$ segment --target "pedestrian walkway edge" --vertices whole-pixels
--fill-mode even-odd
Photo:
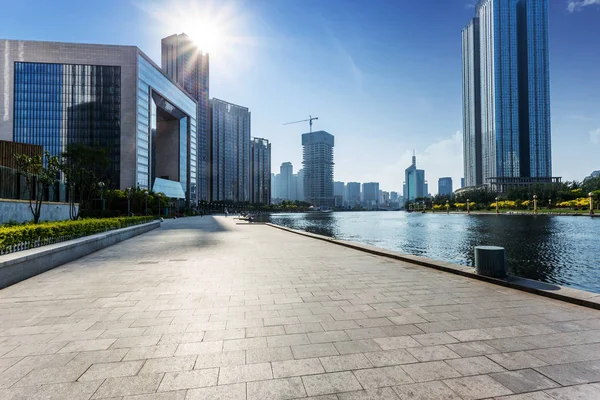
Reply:
[[[410,263],[482,281],[543,296],[578,305],[600,310],[600,294],[585,291],[514,276],[510,275],[502,279],[488,277],[476,274],[473,268],[461,265],[393,251],[349,241],[335,239],[325,236],[294,229],[270,223],[266,223],[267,226],[311,238],[380,256]]]

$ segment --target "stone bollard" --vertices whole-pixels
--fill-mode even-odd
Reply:
[[[493,246],[475,246],[475,265],[477,274],[490,277],[499,278],[505,277],[507,273],[507,267],[505,254],[505,250],[503,247]]]

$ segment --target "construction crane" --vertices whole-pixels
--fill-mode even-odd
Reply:
[[[288,125],[293,124],[300,123],[308,121],[309,123],[310,131],[312,134],[312,130],[313,120],[318,120],[318,117],[312,117],[312,115],[309,115],[309,119],[307,119],[299,121],[291,122],[283,124],[284,125]]]

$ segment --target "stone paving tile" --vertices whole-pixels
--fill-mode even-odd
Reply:
[[[225,340],[223,343],[223,351],[237,351],[253,349],[262,348],[267,348],[267,342],[266,338],[262,337],[257,337],[255,338],[241,339]]]
[[[326,372],[335,372],[352,370],[370,368],[374,365],[362,354],[358,353],[356,354],[352,354],[336,356],[325,357],[321,357],[320,361]]]
[[[83,375],[79,377],[78,381],[86,381],[101,380],[109,378],[137,375],[145,361],[127,361],[129,362],[105,363],[94,364],[88,369],[87,369]]]
[[[255,327],[245,328],[245,337],[249,338],[256,337],[279,336],[287,334],[283,326],[270,326],[268,327]]]
[[[600,382],[600,363],[596,361],[585,362],[565,364],[545,366],[534,368],[539,372],[553,380],[564,386],[595,382]]]
[[[475,376],[446,380],[443,382],[452,390],[464,400],[474,400],[513,394],[512,391],[502,385],[487,375],[480,375]]]
[[[118,339],[97,339],[95,340],[73,341],[69,343],[58,351],[60,353],[66,353],[86,351],[101,350],[105,350],[109,348]]]
[[[430,381],[430,382],[410,384],[392,387],[393,389],[398,396],[403,400],[461,400],[461,398],[446,385],[440,381]]]
[[[346,334],[353,340],[380,338],[387,336],[383,330],[378,327],[373,328],[369,328],[351,329],[345,330]]]
[[[193,369],[211,368],[215,367],[228,366],[241,365],[245,364],[245,351],[234,351],[236,352],[209,353],[201,354],[197,356],[195,364]]]
[[[550,396],[554,400],[595,400],[600,399],[600,388],[596,385],[577,385],[568,387],[545,390],[545,393]]]
[[[422,362],[442,360],[452,359],[461,357],[455,353],[445,346],[440,345],[438,346],[429,346],[408,348],[407,351],[411,354],[417,359]]]
[[[373,340],[384,350],[390,350],[403,348],[418,347],[422,346],[415,340],[409,336],[402,336],[398,337],[379,338]]]
[[[416,335],[412,335],[411,337],[424,346],[443,345],[453,343],[457,343],[458,341],[457,339],[447,334],[442,332],[443,333],[435,333]]]
[[[189,389],[185,398],[187,400],[246,400],[246,383],[240,383],[238,384],[215,386],[197,389]]]
[[[311,344],[307,345],[291,346],[291,348],[295,359],[305,358],[322,357],[327,356],[338,355],[339,353],[335,346],[330,343],[322,343],[320,344]]]
[[[494,398],[494,400],[556,400],[556,399],[541,391],[537,391],[539,392],[534,392],[522,394],[503,396]],[[572,400],[574,399],[569,399]]]
[[[486,374],[506,371],[503,367],[494,362],[488,358],[483,356],[475,356],[477,357],[472,357],[456,359],[446,360],[446,363],[459,373],[464,376]]]
[[[307,358],[309,359],[293,360],[274,362],[271,363],[273,375],[274,378],[284,378],[291,377],[314,374],[324,373],[325,371],[319,359],[317,358]]]
[[[273,378],[271,367],[271,363],[261,363],[259,364],[255,364],[235,366],[221,367],[219,372],[218,383],[219,385],[264,380]]]
[[[169,345],[164,345],[141,347],[136,347],[129,349],[123,360],[124,361],[146,359],[171,357],[175,355],[176,350],[178,349],[178,345],[174,344]]]
[[[514,370],[537,367],[548,365],[547,363],[535,357],[528,352],[515,352],[511,353],[505,353],[491,354],[487,355],[488,358],[499,364],[505,368],[509,370]]]
[[[88,366],[74,365],[68,365],[70,366],[54,367],[35,369],[14,384],[17,386],[36,386],[46,384],[69,382],[75,382],[86,370]]]
[[[185,400],[187,391],[185,390],[180,390],[178,391],[173,391],[157,393],[128,396],[123,397],[123,400]]]
[[[418,361],[415,357],[410,354],[406,349],[398,349],[394,350],[383,351],[373,352],[369,352],[363,353],[375,367],[389,366],[413,363],[417,363]]]
[[[489,376],[513,392],[518,393],[530,392],[552,388],[560,386],[555,382],[549,379],[543,375],[531,369],[523,369],[525,370],[512,371],[488,374]]]
[[[223,351],[223,341],[214,341],[212,342],[205,342],[185,343],[178,345],[174,355],[178,356],[191,355],[209,353],[219,352]]]
[[[171,333],[163,334],[157,344],[160,345],[190,343],[202,342],[205,338],[205,331],[196,331],[194,332],[185,332]]]
[[[398,400],[399,398],[394,391],[390,388],[380,388],[378,389],[370,389],[361,391],[342,393],[338,394],[338,399],[341,400]]]
[[[447,364],[442,361],[433,361],[431,362],[426,362],[415,364],[406,364],[401,366],[402,369],[408,373],[415,382],[423,382],[435,380],[440,380],[462,376],[458,372],[453,369]]]
[[[31,344],[27,344],[18,346],[4,355],[3,357],[21,357],[33,355],[53,354],[59,351],[64,348],[67,343],[65,342],[51,342],[53,343]]]
[[[146,360],[138,374],[140,375],[145,374],[152,374],[169,372],[188,371],[193,369],[196,362],[196,356],[183,356],[181,357],[177,357],[159,358]]]
[[[283,335],[273,336],[267,337],[267,343],[268,347],[281,347],[297,345],[301,345],[310,344],[307,334],[301,333],[303,334],[297,334]]]
[[[341,341],[348,341],[351,339],[346,332],[342,331],[325,331],[327,332],[309,333],[308,332],[308,336],[310,343],[314,344],[323,343],[329,343]]]
[[[301,378],[295,377],[297,378],[276,379],[265,381],[247,383],[247,400],[282,400],[299,398],[307,396]]]
[[[372,368],[354,371],[354,374],[362,386],[366,389],[384,387],[405,384],[414,382],[408,374],[399,366],[388,366],[390,367]]]
[[[246,364],[251,364],[269,362],[290,360],[294,359],[294,357],[290,347],[273,347],[275,348],[257,349],[246,350]]]
[[[105,380],[92,397],[92,399],[111,398],[122,396],[145,394],[150,394],[156,392],[162,379],[164,374],[147,374],[138,376],[128,377],[110,378]]]
[[[173,372],[165,373],[164,377],[161,382],[158,391],[162,392],[196,388],[211,386],[215,386],[217,383],[217,379],[219,375],[219,368],[214,368],[212,369],[207,369],[188,371]]]
[[[26,397],[35,400],[60,400],[67,399],[71,400],[82,399],[89,399],[102,383],[102,379],[97,381],[83,382],[75,382],[54,384],[44,385],[39,387],[36,393]],[[5,399],[1,395],[0,398]]]
[[[312,396],[362,390],[362,386],[351,372],[340,372],[336,373],[330,373],[318,375],[302,376],[302,380],[308,396]]]

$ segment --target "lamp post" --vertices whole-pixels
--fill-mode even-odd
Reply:
[[[449,213],[449,200],[446,200],[446,209],[448,215]]]
[[[498,203],[499,199],[497,196],[495,199],[495,201],[496,215],[500,214],[499,213],[499,207]]]
[[[161,193],[159,193],[157,194],[158,202],[158,215],[160,218],[161,214],[160,211],[161,197]]]
[[[468,199],[466,200],[467,204],[466,202],[467,209],[467,213],[470,214],[470,200]]]
[[[550,210],[552,207],[552,201],[550,198],[548,201],[548,209]]]
[[[534,214],[537,214],[537,195],[535,195],[533,196],[534,206]]]
[[[149,195],[147,188],[145,191],[145,215],[149,214],[148,213],[148,193]]]
[[[105,207],[103,197],[103,189],[105,185],[105,183],[101,181],[97,183],[100,190],[100,196],[102,211],[105,211]]]
[[[594,214],[593,209],[593,193],[591,192],[588,193],[589,198],[590,214],[590,216]]]
[[[131,216],[131,211],[130,198],[131,188],[129,187],[126,188],[127,196],[127,204],[128,214],[127,212],[128,217]]]

